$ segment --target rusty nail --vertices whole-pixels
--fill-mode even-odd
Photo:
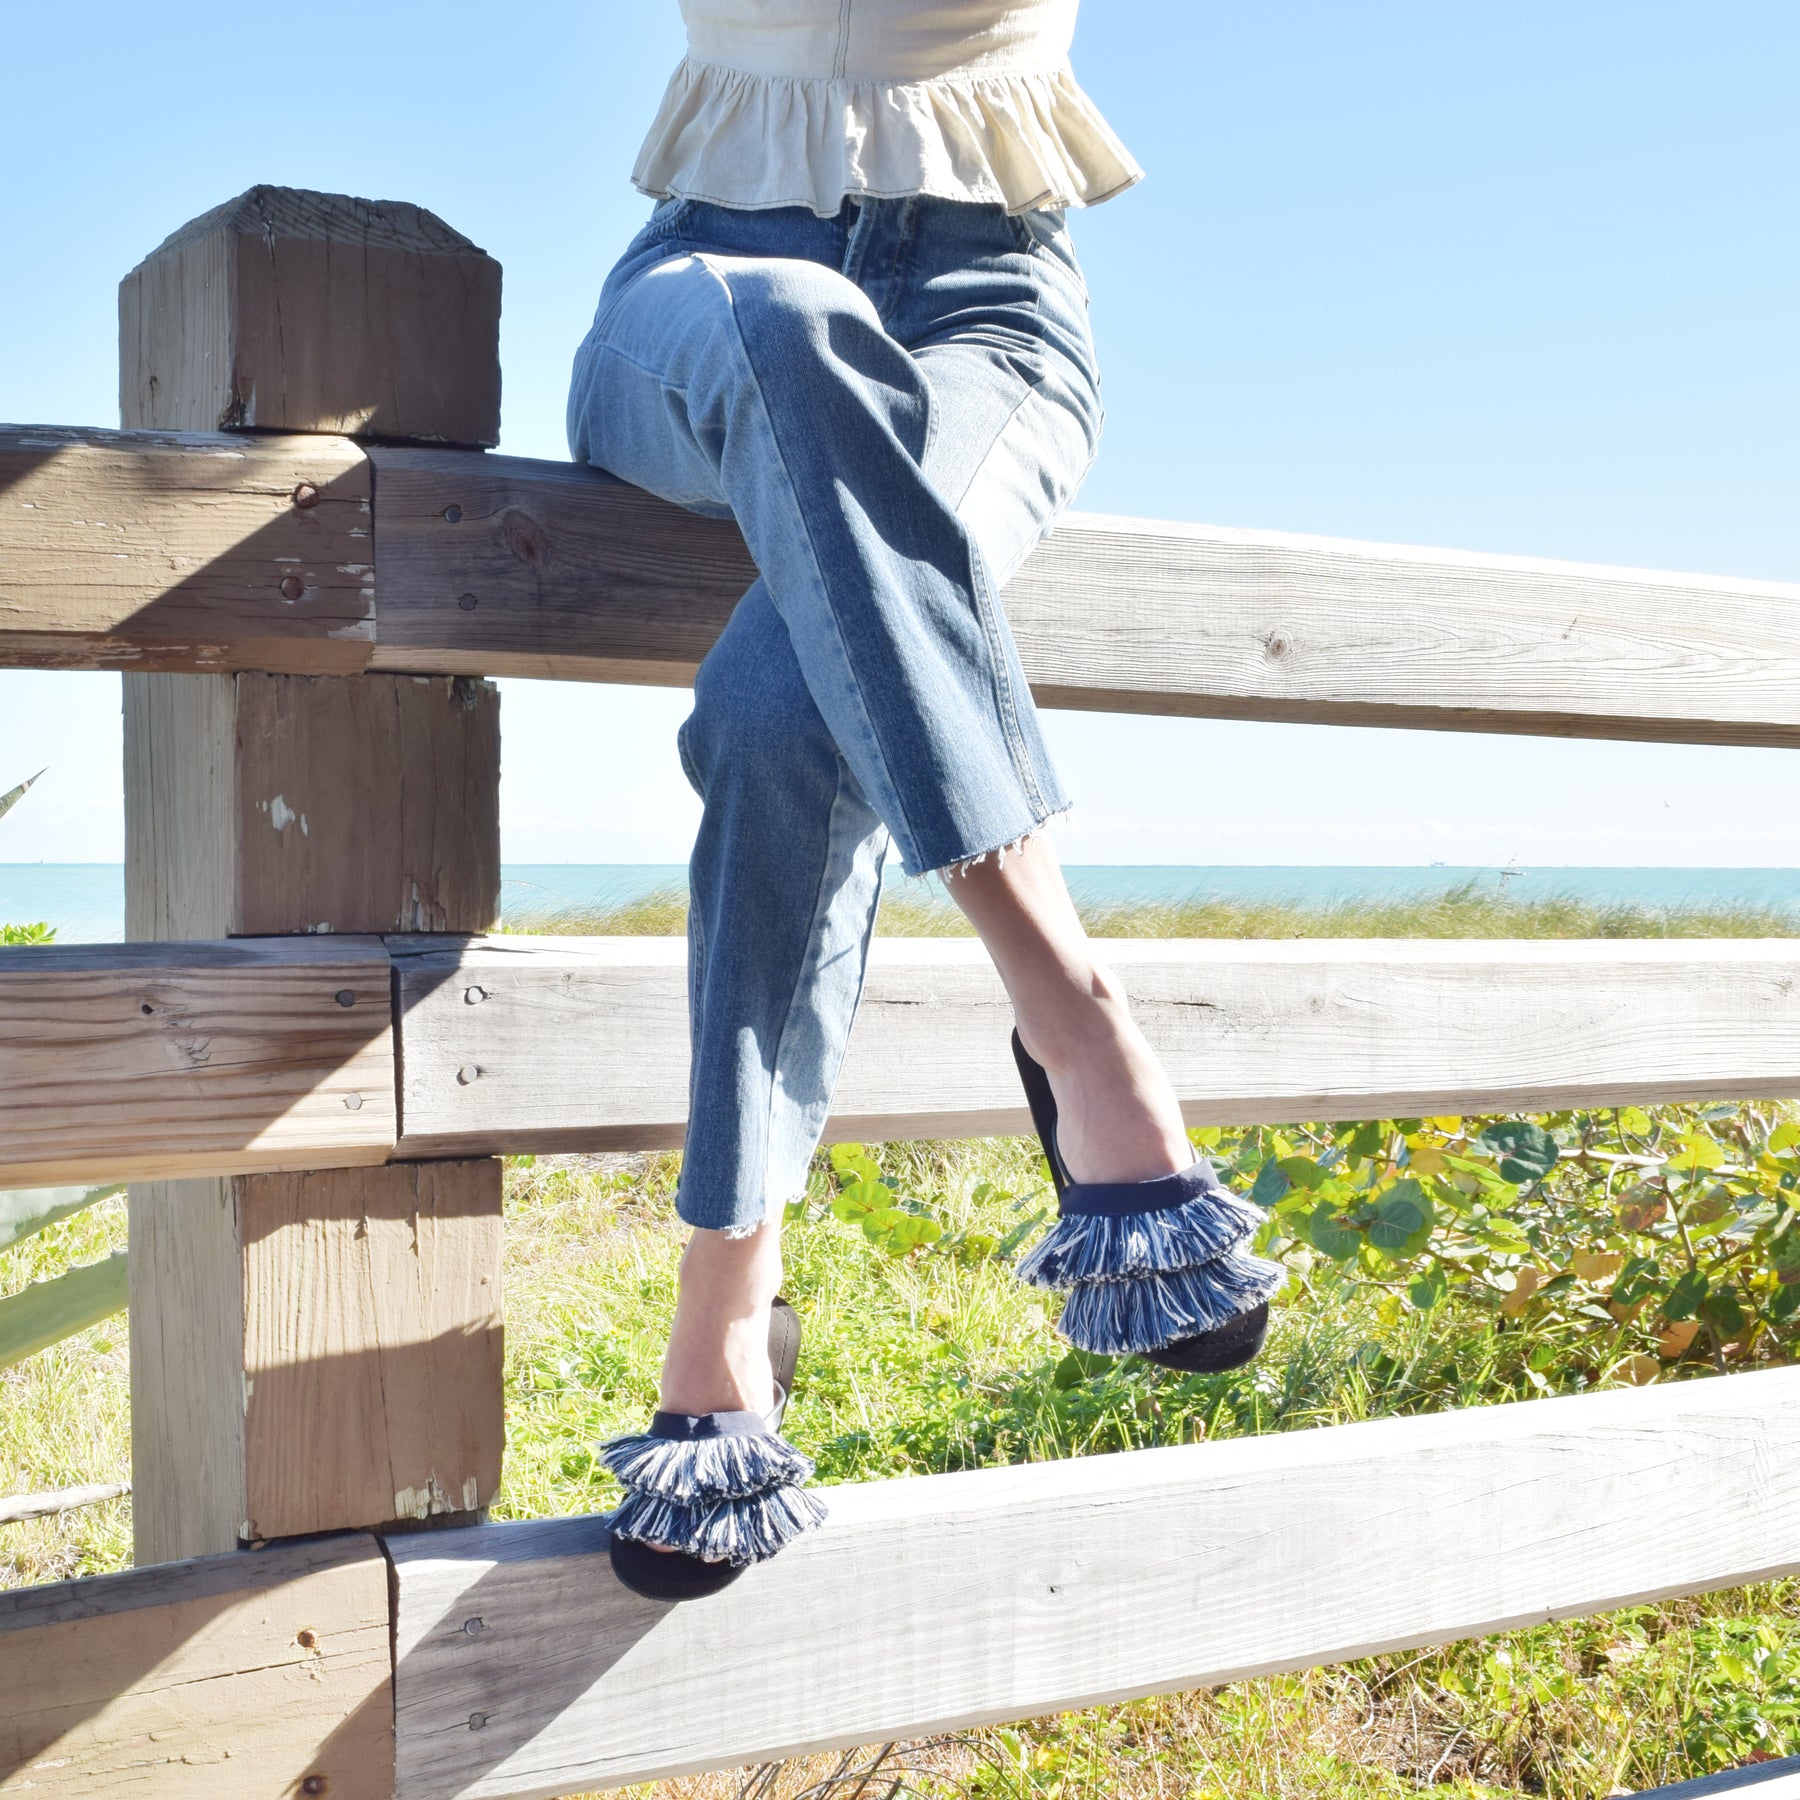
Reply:
[[[488,1716],[485,1712],[476,1711],[469,1714],[468,1725],[470,1730],[475,1731],[483,1729],[488,1722]]]
[[[460,523],[464,514],[460,505],[452,503],[443,509],[442,516],[446,522],[453,524]]]
[[[346,989],[337,991],[335,996],[336,1002],[339,1006],[346,1009],[354,1006],[356,997],[353,990]]]
[[[475,610],[478,605],[478,600],[476,595],[472,593],[464,593],[458,600],[457,604],[460,610],[467,612]]]
[[[301,509],[309,509],[317,505],[321,497],[318,488],[310,483],[302,482],[293,489],[292,500],[294,505]]]
[[[280,591],[284,599],[295,601],[303,597],[305,590],[305,585],[301,578],[291,575],[284,578],[280,585]]]
[[[480,1074],[479,1066],[472,1064],[461,1066],[457,1073],[457,1079],[460,1085],[469,1085],[476,1081]]]
[[[346,1109],[354,1112],[361,1109],[363,1102],[361,1094],[353,1092],[345,1096],[344,1105]]]
[[[318,1634],[313,1628],[303,1628],[296,1633],[296,1641],[300,1647],[308,1650],[315,1649],[318,1645]]]

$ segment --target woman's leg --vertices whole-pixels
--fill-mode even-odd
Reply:
[[[975,926],[1006,987],[1022,1042],[1049,1075],[1059,1110],[1058,1147],[1075,1180],[1112,1183],[1145,1181],[1186,1168],[1193,1162],[1176,1095],[1160,1063],[1131,1018],[1124,991],[1110,971],[1098,962],[1067,890],[1049,837],[1040,834],[1011,850],[946,875],[946,888]]]
[[[692,922],[695,1100],[682,1185],[681,1215],[696,1226],[664,1382],[670,1408],[763,1403],[768,1371],[759,1341],[778,1270],[778,1206],[800,1190],[854,1010],[888,823],[914,872],[976,857],[1027,836],[1062,804],[994,594],[1086,470],[1096,418],[1060,404],[1055,380],[1019,372],[1035,346],[989,329],[967,358],[943,341],[915,356],[887,334],[868,299],[846,278],[813,262],[679,255],[639,277],[604,315],[579,362],[571,413],[575,453],[686,505],[736,515],[770,584],[752,590],[703,671],[682,749],[708,810],[695,856]],[[1093,964],[1046,844],[977,862],[952,882],[1014,992],[1026,1040],[1049,1063],[1070,1110],[1066,1139],[1081,1171],[1126,1179],[1183,1149],[1177,1112],[1114,987]]]
[[[887,833],[860,795],[808,692],[786,629],[759,581],[743,599],[698,674],[694,711],[679,734],[684,767],[706,806],[690,865],[691,1101],[679,1198],[681,1216],[697,1225],[684,1258],[679,1302],[663,1377],[663,1409],[690,1413],[742,1406],[767,1413],[772,1401],[767,1353],[768,1311],[780,1277],[779,1234],[784,1203],[802,1194],[855,1014],[879,892]],[[705,1226],[710,1222],[762,1221],[748,1237]]]

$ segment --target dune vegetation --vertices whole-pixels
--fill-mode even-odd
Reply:
[[[1232,1183],[1270,1207],[1263,1247],[1290,1268],[1268,1353],[1249,1371],[1180,1379],[1136,1360],[1079,1356],[1056,1336],[1049,1296],[1018,1286],[1009,1265],[1049,1212],[1046,1171],[1029,1140],[837,1147],[817,1158],[808,1194],[788,1211],[789,1293],[806,1321],[806,1349],[788,1429],[832,1483],[1275,1431],[1616,1385],[1693,1379],[1792,1360],[1800,1337],[1800,1113],[1755,1099],[1727,1104],[1201,1130],[1194,1138]],[[1800,1750],[1800,1592],[1788,1582],[1643,1607],[1453,1646],[791,1765],[663,1784],[667,1796],[1125,1796],[1371,1800],[1420,1792],[1590,1800]],[[507,1173],[507,1466],[496,1517],[604,1509],[615,1493],[593,1449],[650,1409],[682,1233],[673,1216],[674,1155],[513,1158]],[[1775,914],[1608,909],[1461,891],[1427,903],[1106,908],[1091,923],[1109,936],[1694,936],[1795,934],[1800,922]],[[127,1318],[121,1315],[0,1372],[0,1485],[10,1492],[128,1476]],[[130,1560],[129,1499],[0,1531],[0,1586],[118,1569]],[[0,1252],[0,1294],[125,1246],[124,1202],[115,1198]],[[673,894],[600,915],[515,923],[588,932],[679,931],[683,905]],[[902,888],[885,906],[884,928],[917,935],[959,928],[940,900]],[[1372,1540],[1370,1580],[1406,1545]],[[867,1653],[879,1660],[885,1623],[875,1621]]]

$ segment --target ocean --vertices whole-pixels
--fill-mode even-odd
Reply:
[[[1282,899],[1314,904],[1336,899],[1420,897],[1471,882],[1523,899],[1565,895],[1592,902],[1647,905],[1739,904],[1779,908],[1800,916],[1800,869],[1742,869],[1539,866],[1506,869],[1456,866],[1315,866],[1072,865],[1065,872],[1077,900],[1091,902]],[[48,922],[62,942],[111,942],[123,939],[123,869],[121,864],[0,864],[0,923]],[[589,911],[685,887],[685,868],[679,864],[507,864],[502,868],[502,914],[507,923],[523,925],[569,911]],[[890,885],[907,879],[891,869]]]

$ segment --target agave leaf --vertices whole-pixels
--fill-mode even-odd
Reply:
[[[18,785],[0,797],[0,817],[4,817],[24,796],[46,771],[41,769],[39,772]]]
[[[0,1191],[0,1250],[34,1235],[48,1226],[97,1202],[125,1191],[124,1182],[92,1187],[68,1186]]]
[[[0,1300],[0,1370],[127,1307],[127,1252],[118,1252],[98,1262],[74,1268],[60,1277],[32,1284],[20,1292]]]

